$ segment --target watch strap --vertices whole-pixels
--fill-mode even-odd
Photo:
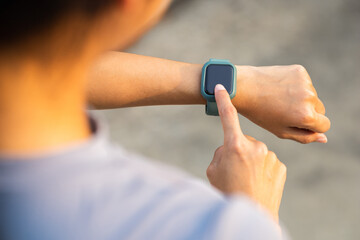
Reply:
[[[206,109],[205,107],[206,113],[207,115],[218,116],[219,116],[217,104],[216,102],[208,101],[207,100]]]
[[[212,62],[212,61],[217,62],[230,63],[230,61],[226,59],[220,59],[210,58],[209,61]]]

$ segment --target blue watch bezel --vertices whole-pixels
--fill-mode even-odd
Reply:
[[[202,68],[201,87],[201,93],[204,98],[208,101],[215,102],[215,95],[210,95],[205,92],[205,84],[206,74],[206,70],[209,65],[228,65],[232,67],[234,71],[233,78],[233,85],[232,92],[229,94],[231,99],[235,97],[236,93],[236,88],[237,70],[235,66],[229,60],[217,59],[210,59],[209,61],[204,64]]]

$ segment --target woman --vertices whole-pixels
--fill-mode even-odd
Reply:
[[[207,171],[208,178],[213,186],[208,186],[174,169],[153,164],[110,143],[106,136],[106,128],[83,110],[89,102],[99,108],[163,104],[204,104],[200,91],[201,65],[185,63],[108,51],[114,49],[124,49],[157,21],[169,4],[168,0],[81,0],[27,1],[15,0],[2,3],[0,18],[0,149],[1,239],[251,239],[282,239],[277,223],[279,207],[286,176],[286,168],[264,144],[242,134],[238,121],[237,111],[279,137],[293,139],[303,143],[327,141],[325,134],[331,125],[325,115],[325,107],[318,98],[305,69],[300,66],[262,67],[238,66],[237,95],[232,101],[221,85],[216,85],[215,94],[224,132],[224,145],[218,148]]]

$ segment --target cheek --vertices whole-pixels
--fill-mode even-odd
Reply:
[[[151,26],[155,25],[161,18],[164,14],[170,5],[172,1],[170,0],[147,0],[148,3],[146,7],[146,12],[145,10],[144,15],[146,15],[148,25]]]
[[[116,28],[112,29],[113,36],[113,40],[117,41],[114,46],[117,50],[122,50],[132,45],[159,21],[166,10],[172,1],[170,0],[127,0],[128,7],[128,11],[122,12],[122,18],[118,25],[117,29],[120,29],[114,34],[115,29]]]

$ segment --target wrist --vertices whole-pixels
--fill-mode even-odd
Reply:
[[[183,63],[183,65],[180,69],[180,74],[181,76],[180,81],[178,84],[178,90],[179,90],[182,97],[181,105],[182,104],[201,104],[205,105],[206,104],[206,100],[202,97],[201,92],[201,81],[202,65],[200,64]]]
[[[255,71],[253,66],[239,65],[235,65],[237,69],[237,75],[236,84],[237,88],[235,97],[232,100],[232,102],[240,114],[245,114],[249,108],[250,98],[251,94],[254,89],[250,88],[248,83]],[[188,83],[184,88],[190,102],[194,104],[206,104],[206,100],[201,96],[200,91],[202,64],[187,64],[186,69],[190,76],[196,76],[195,81],[191,78],[184,78],[184,83]],[[192,81],[186,81],[192,79]],[[189,88],[187,87],[192,86]]]
[[[236,95],[232,100],[233,103],[238,112],[243,115],[245,113],[246,113],[249,106],[250,101],[249,100],[249,96],[251,96],[251,91],[253,91],[253,89],[249,87],[247,87],[249,79],[250,79],[252,74],[253,74],[253,68],[255,67],[250,66],[236,65],[237,71],[237,88]]]

